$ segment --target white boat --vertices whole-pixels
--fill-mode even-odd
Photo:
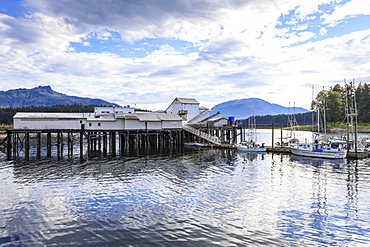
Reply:
[[[257,144],[255,140],[257,140],[256,124],[256,120],[254,116],[253,116],[249,118],[249,128],[246,139],[250,141],[243,141],[237,144],[235,144],[235,148],[236,146],[237,150],[251,152],[265,152],[266,150],[263,143],[262,145]]]
[[[290,146],[290,151],[291,149],[292,154],[300,156],[320,158],[338,159],[342,159],[346,158],[347,154],[347,147],[345,141],[339,141],[323,142],[320,138],[320,107],[316,105],[317,119],[317,133],[312,132],[314,133],[313,139],[313,143],[301,143],[299,142]],[[322,119],[325,121],[325,117]],[[325,116],[325,111],[323,115]],[[326,126],[326,124],[323,125]]]
[[[336,146],[336,145],[330,143],[328,144],[323,144],[319,142],[316,142],[312,143],[298,143],[297,145],[290,147],[292,154],[300,156],[312,157],[319,158],[342,159],[346,157],[347,153],[347,151],[344,145],[340,144]]]
[[[262,145],[262,146],[259,145],[254,142],[240,142],[239,144],[235,144],[235,148],[236,146],[237,150],[251,152],[266,152],[266,148]]]

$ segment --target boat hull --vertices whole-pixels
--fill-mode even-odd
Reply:
[[[265,148],[256,148],[240,146],[236,146],[237,150],[241,151],[250,152],[266,152],[267,149]]]
[[[304,150],[297,148],[291,148],[291,150],[292,154],[302,156],[319,158],[338,159],[342,159],[346,158],[346,154],[347,154],[346,150],[339,150],[341,151],[333,150],[324,150],[318,151]]]

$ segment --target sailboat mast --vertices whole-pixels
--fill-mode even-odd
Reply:
[[[325,141],[327,141],[327,135],[326,128],[327,130],[326,126],[327,128],[326,123],[327,125],[326,120],[326,93],[324,89],[324,86],[323,89],[323,130]]]

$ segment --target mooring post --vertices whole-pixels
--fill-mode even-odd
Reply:
[[[80,162],[83,162],[84,161],[83,154],[84,156],[83,151],[83,143],[84,129],[84,125],[81,125],[80,136]]]
[[[57,159],[60,160],[61,153],[60,152],[61,149],[60,144],[61,144],[60,137],[61,139],[60,134],[60,133],[58,130],[57,135]]]
[[[18,134],[17,132],[13,132],[13,141],[12,139],[13,145],[12,144],[13,149],[13,159],[17,159],[18,157]]]
[[[125,134],[121,132],[119,132],[120,146],[120,155],[121,157],[124,156],[125,150]]]
[[[91,154],[91,132],[87,131],[87,157],[90,158]]]
[[[107,132],[103,132],[103,156],[105,156],[106,158],[107,154]]]
[[[27,130],[25,133],[25,160],[28,161],[29,161],[29,152],[30,146],[29,137],[29,133]]]
[[[37,148],[37,152],[36,156],[38,156],[35,158],[40,159],[41,159],[41,133],[39,132],[37,132],[36,140],[37,144],[35,145],[37,145],[36,150]]]
[[[47,158],[51,158],[51,134],[49,131],[47,134]]]
[[[116,157],[116,133],[115,131],[111,131],[111,153],[112,157]]]
[[[61,147],[60,145],[61,150],[60,151],[61,155],[61,159],[63,159],[64,145],[64,143],[63,138],[64,140],[63,136],[63,132],[60,133],[61,136],[59,137],[61,137],[60,142]]]
[[[274,148],[274,125],[272,122],[272,148]]]
[[[12,158],[12,131],[8,129],[7,132],[7,159],[9,162]]]
[[[99,133],[98,137],[99,135],[98,142],[98,149],[100,153],[101,151],[101,144],[102,132],[97,132]]]
[[[73,156],[73,134],[70,132],[68,132],[67,147],[68,145],[68,154],[69,158],[72,158]]]

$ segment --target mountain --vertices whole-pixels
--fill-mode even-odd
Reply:
[[[13,107],[11,108],[34,106],[42,106],[65,105],[79,104],[86,105],[112,105],[119,106],[105,101],[100,99],[96,99],[86,98],[74,96],[68,96],[64,94],[53,91],[50,86],[40,86],[30,89],[17,89],[6,91],[0,91],[0,108]]]
[[[300,107],[285,107],[277,104],[273,104],[261,99],[257,98],[250,98],[248,99],[242,99],[234,100],[218,104],[212,108],[210,114],[214,114],[218,111],[221,111],[223,116],[233,116],[237,119],[245,119],[251,116],[273,115],[293,113],[304,113],[309,111],[305,109]]]

